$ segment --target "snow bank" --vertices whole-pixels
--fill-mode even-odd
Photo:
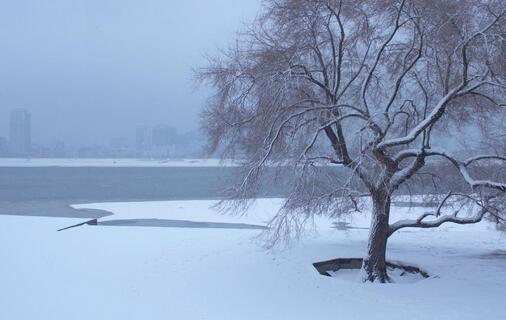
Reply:
[[[503,303],[506,284],[506,239],[500,234],[478,226],[432,230],[407,230],[400,232],[389,241],[389,259],[404,261],[421,266],[436,277],[413,284],[372,285],[348,282],[319,275],[311,263],[338,257],[356,257],[364,254],[368,230],[356,229],[341,231],[330,228],[330,220],[317,222],[318,234],[304,238],[285,251],[265,251],[255,239],[259,230],[148,228],[87,226],[56,233],[59,228],[76,223],[76,219],[0,216],[0,273],[2,277],[0,288],[0,319],[287,319],[446,319],[504,319]],[[112,210],[119,217],[136,217],[156,216],[221,222],[242,221],[261,222],[276,210],[279,200],[263,200],[253,209],[253,215],[248,217],[223,216],[208,208],[211,202],[185,201],[120,204],[96,204],[88,207]],[[362,225],[367,219],[359,217],[349,223]]]

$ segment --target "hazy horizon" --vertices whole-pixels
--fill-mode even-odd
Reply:
[[[224,0],[211,1],[195,0],[188,1],[178,0],[168,2],[160,0],[138,1],[102,0],[50,1],[20,0],[13,2],[5,2],[0,5],[0,40],[4,46],[0,53],[0,136],[9,137],[9,114],[12,109],[21,108],[29,110],[32,116],[32,140],[36,143],[49,144],[59,139],[70,145],[86,145],[103,144],[117,138],[134,139],[136,125],[152,125],[163,123],[173,126],[181,133],[198,129],[198,113],[209,93],[204,87],[196,91],[190,68],[205,64],[204,55],[226,45],[243,21],[253,18],[259,5],[259,0],[242,1]]]

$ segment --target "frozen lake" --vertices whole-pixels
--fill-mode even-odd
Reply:
[[[215,199],[219,197],[225,183],[233,174],[235,168],[231,167],[91,167],[0,167],[0,214],[75,217],[93,217],[102,216],[107,213],[97,210],[77,211],[68,207],[68,205],[78,203],[124,201],[176,200]],[[274,197],[282,195],[282,190],[274,185],[266,188],[261,192],[263,197]]]
[[[238,168],[231,165],[220,167],[218,162],[206,162],[202,160],[162,162],[128,160],[83,160],[84,164],[78,160],[23,160],[7,160],[0,161],[0,214],[94,218],[110,214],[102,210],[76,210],[69,207],[70,204],[85,203],[172,200],[199,200],[218,199]],[[287,190],[287,184],[267,182],[263,185],[258,196],[264,198],[272,198],[283,197]],[[398,190],[400,194],[414,193],[426,193],[431,191],[431,181],[426,181],[414,188]],[[441,193],[446,189],[442,183]],[[343,170],[335,167],[329,170]]]
[[[179,168],[171,167],[167,168],[151,167],[122,167],[118,168],[102,167],[4,167],[0,169],[0,201],[34,201],[57,200],[81,200],[104,201],[133,200],[203,199],[219,197],[219,185],[230,176],[234,168],[207,168],[203,167],[191,168]]]

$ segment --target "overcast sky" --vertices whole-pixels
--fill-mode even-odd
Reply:
[[[8,136],[8,119],[12,108],[27,108],[32,114],[34,142],[48,144],[59,139],[71,145],[105,143],[117,137],[133,138],[136,125],[163,123],[172,125],[182,132],[197,129],[198,113],[209,92],[205,90],[194,91],[191,68],[204,64],[203,55],[229,43],[242,22],[253,18],[258,10],[260,0],[24,0],[3,0],[0,4],[0,136]]]

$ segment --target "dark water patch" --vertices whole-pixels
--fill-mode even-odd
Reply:
[[[497,250],[484,254],[482,254],[478,256],[480,259],[491,260],[502,260],[506,261],[506,250]]]
[[[215,200],[221,198],[223,189],[229,185],[237,169],[232,167],[170,167],[166,168],[152,167],[125,167],[119,168],[97,167],[20,167],[0,167],[0,214],[7,215],[63,217],[82,218],[89,219],[102,217],[112,214],[108,211],[87,209],[79,210],[71,208],[71,204],[106,202],[165,201],[172,200]],[[265,183],[259,193],[259,197],[280,197],[286,194],[286,188],[277,184]]]
[[[391,206],[397,207],[401,207],[414,208],[418,207],[423,208],[436,208],[438,207],[440,203],[438,202],[428,202],[410,201],[393,201]]]
[[[103,168],[85,167],[73,168],[51,167],[41,167],[39,168],[0,168],[0,201],[18,202],[25,201],[56,201],[60,200],[81,202],[86,201],[127,201],[216,198],[220,196],[221,189],[232,176],[233,168]]]
[[[265,226],[249,224],[237,223],[206,222],[200,222],[184,220],[151,219],[125,219],[123,220],[115,220],[99,221],[97,225],[100,226],[112,226],[135,227],[154,227],[177,228],[205,228],[228,229],[266,229]]]
[[[103,217],[112,215],[112,213],[104,210],[92,209],[75,209],[71,207],[69,202],[61,201],[0,201],[0,214],[3,215],[30,216],[51,217],[74,218],[79,218],[90,219]]]

